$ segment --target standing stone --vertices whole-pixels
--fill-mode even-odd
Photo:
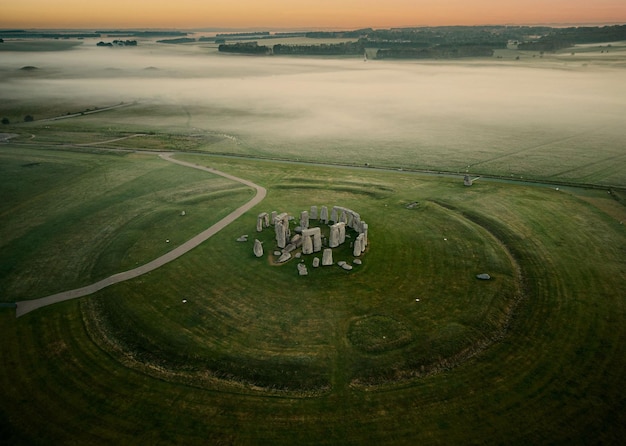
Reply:
[[[329,220],[328,213],[328,209],[326,206],[322,206],[320,213],[320,220],[322,223],[327,224]]]
[[[320,261],[319,257],[316,257],[313,260],[312,265],[315,269],[316,268],[320,266]]]
[[[318,230],[313,234],[313,251],[316,252],[320,252],[322,248],[322,244],[321,231],[319,228],[314,228]]]
[[[289,223],[289,215],[286,213],[282,213],[277,215],[274,220],[276,239],[279,248],[283,248],[285,247],[290,236]]]
[[[359,234],[357,238],[354,243],[353,255],[356,257],[360,256],[361,254],[365,249],[365,247],[363,243],[364,235],[365,234]]]
[[[340,245],[344,243],[346,238],[346,226],[345,222],[341,222],[337,224],[339,228],[339,243]]]
[[[361,225],[363,237],[363,249],[368,246],[368,225],[366,222],[362,221]]]
[[[286,232],[283,225],[283,221],[276,218],[275,223],[275,231],[277,244],[279,248],[284,248],[286,245],[286,240],[285,236]]]
[[[257,232],[262,232],[264,223],[267,221],[268,223],[265,227],[269,226],[269,219],[268,214],[264,212],[264,213],[259,214],[257,218],[257,224],[256,228]]]
[[[332,249],[328,248],[323,250],[322,266],[328,266],[333,265],[333,256]]]
[[[308,211],[302,211],[300,215],[300,226],[302,230],[310,228],[309,227],[309,215]]]
[[[339,246],[339,228],[338,224],[335,224],[330,227],[329,243],[329,247],[332,248]]]
[[[314,253],[313,252],[313,246],[312,237],[308,235],[304,235],[303,238],[302,253],[306,255]]]
[[[338,211],[336,206],[335,206],[332,208],[330,220],[334,223],[337,223],[338,221]]]
[[[302,236],[305,237],[310,236],[313,240],[313,252],[317,252],[321,251],[322,247],[322,243],[321,232],[320,228],[316,227],[317,228],[310,228],[302,231]]]
[[[348,222],[347,214],[345,209],[341,209],[341,213],[340,215],[339,222],[346,223]]]
[[[464,177],[464,185],[470,187],[468,186],[472,186],[472,180],[468,174],[467,173]]]
[[[256,257],[262,257],[263,255],[263,247],[261,242],[257,239],[255,239],[253,250],[254,253]]]
[[[356,257],[360,256],[361,252],[361,243],[362,237],[360,234],[355,241],[353,245],[353,255]]]
[[[357,232],[362,233],[362,223],[359,214],[355,214],[353,217],[352,222],[352,226]]]
[[[312,219],[317,220],[318,218],[318,211],[317,206],[311,206],[309,218]]]
[[[271,213],[270,222],[274,225],[278,215],[277,212],[278,211],[272,211]]]

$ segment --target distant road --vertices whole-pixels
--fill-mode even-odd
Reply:
[[[262,201],[266,195],[266,189],[251,182],[208,167],[178,160],[172,158],[173,153],[159,154],[162,159],[184,166],[201,170],[233,180],[255,189],[257,194],[251,200],[228,215],[207,229],[171,251],[144,265],[124,272],[118,273],[90,285],[84,287],[63,292],[37,299],[16,302],[16,318],[21,316],[44,306],[85,296],[96,292],[111,285],[137,277],[152,271],[180,257],[199,245],[244,214]]]

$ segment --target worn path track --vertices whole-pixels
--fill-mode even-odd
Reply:
[[[255,197],[207,229],[171,251],[141,266],[124,272],[118,273],[90,285],[84,287],[63,292],[37,299],[16,302],[16,318],[32,311],[45,306],[64,301],[85,296],[96,292],[108,286],[137,277],[152,271],[178,258],[196,247],[261,202],[266,197],[266,189],[251,182],[214,169],[183,161],[172,158],[172,153],[158,155],[163,159],[184,166],[203,170],[239,182],[256,190]]]

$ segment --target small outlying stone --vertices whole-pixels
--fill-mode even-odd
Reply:
[[[486,273],[484,273],[476,275],[476,278],[482,280],[490,280],[491,278],[491,276],[490,275]]]
[[[362,264],[362,261],[359,259],[354,259],[353,262],[353,264],[360,265]]]
[[[256,257],[262,257],[264,253],[263,249],[262,244],[258,239],[255,239],[253,250],[254,253]]]
[[[297,266],[299,275],[301,276],[308,275],[308,270],[305,264],[303,263],[299,263]]]
[[[248,240],[248,236],[247,234],[245,235],[240,236],[237,240],[237,242],[247,242]]]
[[[340,266],[345,270],[349,271],[353,269],[352,265],[349,264],[345,262],[344,261],[343,265]]]
[[[338,266],[343,267],[343,265],[344,265],[348,262],[342,261],[338,261],[337,264]]]
[[[275,251],[273,252],[274,256],[281,256],[282,254],[282,252],[280,251]]]

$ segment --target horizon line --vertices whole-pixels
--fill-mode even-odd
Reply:
[[[83,31],[93,30],[100,31],[149,31],[153,30],[172,31],[190,31],[199,32],[222,31],[247,31],[251,30],[260,31],[291,31],[295,32],[316,31],[354,31],[362,29],[372,29],[376,30],[391,29],[429,28],[472,27],[562,27],[621,26],[626,25],[626,22],[543,22],[541,23],[491,23],[468,25],[457,24],[445,25],[412,25],[390,26],[342,27],[283,27],[261,26],[255,27],[251,26],[241,27],[206,26],[207,27],[125,27],[121,28],[111,27],[14,27],[6,28],[0,27],[0,32],[15,31]]]

